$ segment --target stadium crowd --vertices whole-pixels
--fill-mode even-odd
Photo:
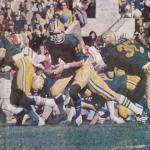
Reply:
[[[99,35],[93,31],[90,32],[88,37],[81,37],[81,30],[88,22],[87,18],[95,18],[96,0],[12,0],[8,1],[4,0],[0,0],[0,48],[1,46],[0,57],[1,70],[0,85],[4,84],[10,88],[10,97],[4,97],[2,91],[0,96],[1,100],[1,108],[6,114],[6,119],[7,123],[15,121],[17,125],[27,124],[34,125],[57,124],[63,122],[77,126],[81,124],[83,120],[90,122],[90,125],[94,125],[97,123],[103,124],[107,119],[119,124],[123,123],[128,120],[143,123],[148,122],[150,115],[150,102],[149,82],[150,42],[150,0],[119,0],[118,4],[121,18],[135,18],[135,31],[133,39],[128,39],[122,37],[117,41],[114,33],[110,31],[106,31],[103,35]],[[127,48],[126,56],[130,59],[134,54],[139,52],[139,58],[132,58],[139,62],[139,71],[134,61],[130,63],[135,67],[130,70],[127,63],[122,67],[116,65],[114,60],[114,67],[112,64],[115,53],[106,54],[106,47],[119,41],[123,46],[120,51],[124,54],[124,48]],[[2,80],[10,81],[12,83],[6,85]],[[121,56],[117,53],[118,57],[125,61]],[[119,59],[117,63],[123,64]],[[135,50],[138,47],[140,51]]]

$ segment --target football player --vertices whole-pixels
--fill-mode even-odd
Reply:
[[[105,63],[109,66],[109,70],[111,71],[115,69],[113,68],[116,67],[125,71],[127,74],[132,75],[136,75],[140,77],[141,78],[141,82],[138,83],[140,84],[144,81],[142,80],[146,80],[146,92],[148,108],[150,109],[150,58],[148,58],[148,54],[147,50],[142,47],[138,44],[131,41],[127,39],[123,39],[118,42],[117,42],[115,34],[111,31],[108,31],[102,35],[103,41],[104,42],[106,46],[101,50],[101,53],[104,59]],[[137,88],[137,94],[140,88]]]
[[[76,125],[77,125],[81,124],[82,120],[79,124],[77,124],[77,120],[81,117],[80,112],[81,114],[81,100],[79,96],[80,91],[82,90],[87,84],[90,89],[93,92],[104,97],[107,100],[114,100],[123,105],[134,111],[136,114],[140,114],[140,116],[143,112],[143,109],[140,108],[136,106],[126,97],[122,95],[118,94],[110,89],[109,87],[101,78],[95,71],[93,67],[86,57],[82,52],[79,41],[78,40],[74,35],[70,34],[65,34],[62,32],[51,32],[49,37],[45,42],[46,49],[49,50],[50,53],[52,57],[52,64],[56,67],[53,71],[54,74],[58,74],[62,71],[62,75],[60,79],[56,81],[54,85],[51,88],[51,92],[53,96],[56,96],[63,91],[68,83],[72,80],[73,80],[71,85],[70,88],[70,95],[74,102],[76,113],[71,122],[71,124]],[[67,64],[58,65],[58,59],[60,58]]]
[[[33,125],[37,125],[38,123],[40,126],[40,121],[39,123],[40,118],[33,110],[31,106],[29,106],[35,103],[35,100],[28,97],[28,96],[30,92],[30,88],[32,83],[32,79],[34,72],[34,68],[28,57],[24,57],[24,54],[22,53],[20,48],[12,44],[7,40],[3,34],[4,33],[0,33],[0,66],[4,65],[8,65],[12,67],[16,72],[13,79],[12,83],[11,92],[10,98],[11,104],[18,106],[23,107],[26,113],[30,116],[33,121]],[[41,125],[43,124],[42,122]],[[19,118],[18,120],[20,120]]]

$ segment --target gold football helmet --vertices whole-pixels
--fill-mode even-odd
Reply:
[[[121,105],[119,105],[118,112],[119,116],[120,116],[125,119],[127,119],[127,118],[129,115],[129,109]]]
[[[115,33],[111,31],[109,31],[105,32],[102,36],[103,42],[106,44],[114,44],[116,41],[116,37]]]
[[[44,81],[45,81],[42,75],[34,75],[32,81],[32,89],[36,91],[41,90],[42,89],[44,85]]]

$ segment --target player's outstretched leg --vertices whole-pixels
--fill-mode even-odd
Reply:
[[[122,95],[118,94],[117,93],[117,97],[114,98],[118,101],[118,103],[128,108],[135,113],[138,117],[138,121],[142,123],[145,123],[148,119],[150,116],[150,111],[148,109],[144,109],[142,106],[138,106],[133,103],[126,97]]]

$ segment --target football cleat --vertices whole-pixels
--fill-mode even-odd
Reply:
[[[23,119],[25,114],[25,111],[23,110],[17,114],[14,114],[14,116],[16,119],[16,124],[17,126],[21,126],[22,124]]]
[[[38,126],[44,126],[45,125],[45,121],[40,117],[39,118]]]
[[[135,117],[137,122],[141,124],[145,124],[148,120],[148,118],[147,113],[146,113],[143,111],[142,115],[138,115],[140,114],[136,115],[136,117]]]
[[[125,121],[120,117],[116,117],[114,116],[109,118],[115,123],[119,124],[123,124]]]
[[[24,125],[28,126],[32,125],[30,126],[44,126],[45,124],[45,122],[40,116],[38,121],[34,121],[30,118],[28,118],[24,124]]]
[[[135,117],[138,122],[141,123],[139,122],[143,123],[150,122],[150,110],[146,108],[143,108],[143,111],[141,115],[136,115],[136,117]]]

